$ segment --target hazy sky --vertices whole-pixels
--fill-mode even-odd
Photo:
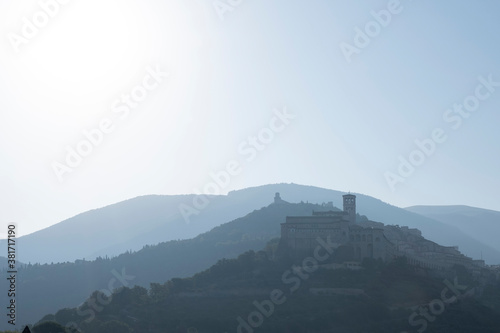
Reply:
[[[212,181],[209,173],[234,168],[228,186],[219,186],[222,192],[270,183],[289,182],[367,194],[401,207],[420,204],[462,204],[500,210],[500,160],[499,156],[500,58],[500,4],[496,1],[396,1],[194,0],[152,0],[18,1],[0,0],[0,194],[2,223],[17,222],[23,235],[48,226],[73,215],[140,195],[194,193]]]

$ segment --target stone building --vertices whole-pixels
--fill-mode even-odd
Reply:
[[[483,260],[475,260],[462,254],[457,247],[443,246],[424,238],[419,229],[389,225],[364,219],[356,220],[356,195],[346,194],[343,198],[343,211],[339,210],[330,205],[327,211],[313,211],[311,216],[287,216],[285,223],[281,223],[281,237],[278,250],[280,256],[284,255],[296,260],[301,260],[312,255],[322,240],[335,245],[336,252],[342,253],[340,262],[361,262],[366,258],[381,259],[385,261],[389,261],[397,257],[406,257],[409,264],[423,268],[445,270],[455,265],[461,265],[473,271],[480,270],[486,266]],[[277,192],[275,199],[275,203],[283,202]],[[335,253],[331,256],[337,260]]]
[[[338,248],[342,246],[349,253],[346,257],[350,260],[361,261],[365,258],[370,258],[386,260],[388,255],[391,251],[386,250],[392,246],[385,236],[383,228],[365,227],[356,224],[356,196],[351,194],[347,194],[343,196],[343,210],[334,210],[317,212],[313,211],[311,216],[286,216],[286,222],[281,224],[281,230],[280,251],[293,258],[302,258],[311,254],[318,245],[318,238],[327,239]]]

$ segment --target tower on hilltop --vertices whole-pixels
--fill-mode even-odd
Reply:
[[[276,192],[274,199],[274,203],[277,204],[278,204],[285,202],[281,199],[280,194],[279,192]]]
[[[352,194],[348,193],[350,194],[343,195],[343,211],[347,213],[349,221],[352,225],[356,223],[356,196]]]

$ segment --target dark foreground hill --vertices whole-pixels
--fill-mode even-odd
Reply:
[[[271,242],[264,251],[255,252],[251,251],[231,260],[222,260],[207,270],[185,279],[173,279],[163,284],[152,284],[149,290],[141,287],[123,288],[107,298],[107,304],[96,310],[92,304],[103,295],[95,293],[80,308],[65,309],[44,317],[42,321],[56,321],[63,326],[70,322],[84,333],[131,332],[221,333],[225,332],[296,333],[357,333],[362,332],[381,333],[391,332],[492,333],[500,331],[500,284],[489,274],[485,272],[482,279],[475,279],[462,267],[458,266],[439,276],[432,272],[423,270],[407,265],[403,257],[387,265],[373,260],[366,260],[361,270],[338,269],[334,270],[304,262],[297,265],[281,260],[271,260],[276,242]]]

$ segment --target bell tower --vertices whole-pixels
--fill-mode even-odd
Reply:
[[[274,203],[277,204],[283,203],[283,201],[280,196],[280,194],[281,193],[277,192],[276,191],[274,199]]]
[[[347,213],[349,221],[352,225],[356,223],[356,196],[349,193],[350,194],[343,195],[343,211]]]

